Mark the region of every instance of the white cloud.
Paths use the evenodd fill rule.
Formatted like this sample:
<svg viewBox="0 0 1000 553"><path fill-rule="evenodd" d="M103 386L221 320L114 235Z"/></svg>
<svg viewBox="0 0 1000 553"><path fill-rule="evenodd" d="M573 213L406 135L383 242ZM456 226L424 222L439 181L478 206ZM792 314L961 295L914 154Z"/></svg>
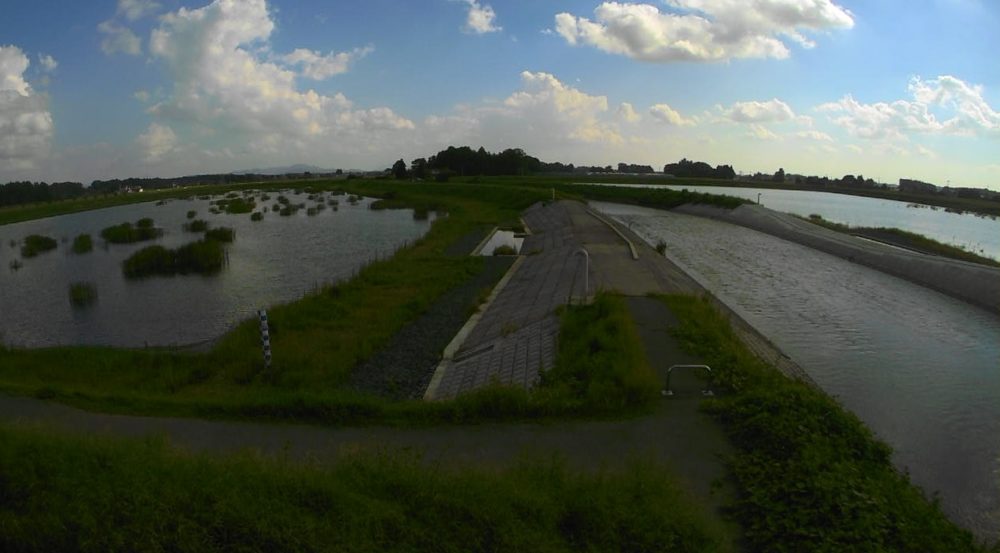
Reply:
<svg viewBox="0 0 1000 553"><path fill-rule="evenodd" d="M160 4L151 0L118 0L117 13L122 15L130 21L134 21L143 17L154 13L160 8Z"/></svg>
<svg viewBox="0 0 1000 553"><path fill-rule="evenodd" d="M833 140L831 136L826 133L820 131L812 130L807 130L805 131L800 131L795 134L796 137L819 142L832 142Z"/></svg>
<svg viewBox="0 0 1000 553"><path fill-rule="evenodd" d="M466 32L478 34L483 34L500 31L503 29L493 23L496 17L495 10L489 5L480 4L477 0L464 0L469 8L466 23L464 28Z"/></svg>
<svg viewBox="0 0 1000 553"><path fill-rule="evenodd" d="M161 125L155 122L150 124L145 133L139 135L136 140L144 155L144 159L148 162L155 162L159 161L166 155L175 149L178 141L176 135L169 126Z"/></svg>
<svg viewBox="0 0 1000 553"><path fill-rule="evenodd" d="M623 101L616 110L616 114L623 120L629 123L637 123L642 117L637 113L632 104Z"/></svg>
<svg viewBox="0 0 1000 553"><path fill-rule="evenodd" d="M698 61L723 61L736 58L786 58L791 54L783 39L788 38L807 48L815 46L802 32L821 32L836 29L847 29L853 27L853 16L849 11L836 5L830 0L666 0L670 9L662 12L654 5L604 2L595 9L594 20L565 13L555 15L555 29L570 45L588 45L609 53L618 54L649 62Z"/></svg>
<svg viewBox="0 0 1000 553"><path fill-rule="evenodd" d="M55 70L58 66L58 62L50 55L42 54L38 54L38 60L40 64L45 72L51 72Z"/></svg>
<svg viewBox="0 0 1000 553"><path fill-rule="evenodd" d="M758 124L751 124L746 134L747 136L758 140L767 141L774 141L781 140L781 137L780 137L762 125Z"/></svg>
<svg viewBox="0 0 1000 553"><path fill-rule="evenodd" d="M297 87L296 73L270 60L283 58L271 53L270 37L276 26L264 0L218 0L197 10L184 8L161 16L159 26L152 31L149 48L152 58L165 64L173 81L173 87L164 100L150 107L148 111L161 123L176 123L172 128L184 130L186 143L209 135L214 150L223 142L248 156L261 153L295 157L366 152L380 147L390 151L400 135L415 128L414 123L385 107L359 108L341 93L327 95ZM289 59L317 77L338 69L336 55L331 58L305 50L298 50L289 55Z"/></svg>
<svg viewBox="0 0 1000 553"><path fill-rule="evenodd" d="M151 96L149 92L145 90L140 90L133 92L133 97L137 100L142 103L146 103L150 100Z"/></svg>
<svg viewBox="0 0 1000 553"><path fill-rule="evenodd" d="M693 120L684 118L681 114L672 108L668 104L660 103L650 107L649 112L655 120L671 125L678 126L690 126L694 124Z"/></svg>
<svg viewBox="0 0 1000 553"><path fill-rule="evenodd" d="M764 123L789 121L796 116L790 107L782 101L775 98L764 102L756 101L737 102L728 108L722 110L723 117L732 121L740 123Z"/></svg>
<svg viewBox="0 0 1000 553"><path fill-rule="evenodd" d="M103 22L98 25L98 31L105 36L101 42L101 48L104 53L110 55L116 53L122 53L130 55L140 55L142 51L141 40L136 34L129 29L113 21L109 20Z"/></svg>
<svg viewBox="0 0 1000 553"><path fill-rule="evenodd" d="M324 55L308 49L300 48L295 50L291 53L282 57L283 61L288 64L302 66L301 75L316 80L324 80L333 76L347 72L351 63L362 58L374 50L373 46L367 46L362 48L356 48L350 52L330 53Z"/></svg>
<svg viewBox="0 0 1000 553"><path fill-rule="evenodd" d="M847 130L851 135L862 138L878 140L906 140L909 135L918 133L970 135L981 133L995 133L1000 131L1000 114L983 99L981 86L969 84L952 76L941 76L936 79L924 81L918 77L912 78L908 88L912 99L862 104L849 95L838 101L819 105L816 110L832 114L831 121ZM951 117L942 120L935 112Z"/></svg>
<svg viewBox="0 0 1000 553"><path fill-rule="evenodd" d="M531 123L532 127L548 134L552 133L563 134L558 137L587 142L621 142L622 138L616 129L603 119L603 114L608 111L607 96L593 96L565 84L549 73L523 71L521 75L522 83L522 90L514 93L503 101L507 115Z"/></svg>
<svg viewBox="0 0 1000 553"><path fill-rule="evenodd" d="M0 174L9 177L20 171L34 169L39 161L48 155L54 126L51 114L48 109L45 97L37 94L24 79L24 74L30 64L28 57L16 46L0 46Z"/></svg>

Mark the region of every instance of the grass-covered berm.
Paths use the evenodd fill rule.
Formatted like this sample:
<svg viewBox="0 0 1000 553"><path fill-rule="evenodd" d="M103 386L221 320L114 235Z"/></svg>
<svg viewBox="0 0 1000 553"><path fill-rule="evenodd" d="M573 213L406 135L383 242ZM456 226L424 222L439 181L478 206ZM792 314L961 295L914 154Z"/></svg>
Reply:
<svg viewBox="0 0 1000 553"><path fill-rule="evenodd" d="M72 437L0 424L0 550L13 552L224 551L261 552L286 551L426 551L641 552L645 551L728 552L724 531L703 506L680 488L665 466L636 460L626 470L593 474L573 471L557 459L525 459L506 469L434 466L408 454L354 454L332 462L293 462L247 454L219 457L184 453L155 438L139 441Z"/></svg>

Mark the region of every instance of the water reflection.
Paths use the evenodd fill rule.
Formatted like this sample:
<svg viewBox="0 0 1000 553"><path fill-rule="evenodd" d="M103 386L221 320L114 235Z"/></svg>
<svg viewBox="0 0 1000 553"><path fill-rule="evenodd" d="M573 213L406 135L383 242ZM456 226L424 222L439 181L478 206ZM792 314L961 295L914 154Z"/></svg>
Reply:
<svg viewBox="0 0 1000 553"><path fill-rule="evenodd" d="M367 261L387 256L406 242L417 239L429 229L430 220L416 220L410 210L369 211L367 198L354 205L341 197L335 212L333 205L310 216L304 208L288 218L269 211L260 222L252 222L249 215L210 214L209 200L172 200L163 205L145 203L78 213L0 227L0 304L4 308L0 323L0 339L8 345L43 346L66 344L95 344L129 346L188 344L217 337L260 307L294 300L326 283L348 278ZM182 230L189 209L215 226L234 227L237 239L228 248L228 266L221 274L210 276L193 275L127 280L122 276L121 262L133 252L152 243L174 248L201 236ZM102 227L150 216L166 232L160 240L136 244L105 246L99 236ZM33 233L48 235L60 241L58 249L27 260L18 272L6 269L10 260L19 258L18 250L8 243ZM87 309L72 309L68 297L69 282L90 281L97 285L98 301ZM73 237L86 231L95 238L94 252L81 255L69 253ZM283 191L292 204L315 205L324 199ZM270 192L271 199L258 205L274 206L277 193Z"/></svg>

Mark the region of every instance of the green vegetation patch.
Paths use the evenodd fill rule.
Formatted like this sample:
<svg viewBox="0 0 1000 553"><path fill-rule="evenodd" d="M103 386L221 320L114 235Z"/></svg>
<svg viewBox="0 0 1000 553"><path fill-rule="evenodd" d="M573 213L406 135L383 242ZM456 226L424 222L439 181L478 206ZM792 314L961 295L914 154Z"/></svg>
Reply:
<svg viewBox="0 0 1000 553"><path fill-rule="evenodd" d="M84 233L75 237L71 247L71 251L76 254L81 254L90 252L93 248L93 243L91 235L86 233Z"/></svg>
<svg viewBox="0 0 1000 553"><path fill-rule="evenodd" d="M92 552L157 550L198 551L535 551L539 552L616 551L658 551L711 552L727 550L725 534L701 506L682 491L664 467L635 461L626 470L588 474L572 471L561 461L524 459L504 470L435 467L407 454L354 454L327 465L277 460L246 454L216 457L183 453L158 440L85 439L2 425L0 437L0 551L72 551Z"/></svg>
<svg viewBox="0 0 1000 553"><path fill-rule="evenodd" d="M567 307L562 311L558 353L555 367L542 375L542 383L538 393L546 400L589 413L603 413L637 411L648 408L658 396L659 382L644 356L641 341L622 297L600 292L591 305Z"/></svg>
<svg viewBox="0 0 1000 553"><path fill-rule="evenodd" d="M194 233L207 231L210 225L207 221L200 219L195 219L183 225L184 230L188 232L194 232Z"/></svg>
<svg viewBox="0 0 1000 553"><path fill-rule="evenodd" d="M94 283L82 281L80 282L74 282L69 285L69 297L71 304L75 307L85 307L94 303L97 299L97 289Z"/></svg>
<svg viewBox="0 0 1000 553"><path fill-rule="evenodd" d="M226 199L220 200L217 203L224 212L230 214L243 214L250 213L255 209L256 205L252 198L231 197L228 194Z"/></svg>
<svg viewBox="0 0 1000 553"><path fill-rule="evenodd" d="M23 244L20 249L21 257L28 258L34 257L42 253L55 249L58 245L56 240L47 236L33 234L26 237Z"/></svg>
<svg viewBox="0 0 1000 553"><path fill-rule="evenodd" d="M263 220L264 216L262 212L260 211L256 211L250 215L252 216L250 217L251 221L257 222ZM267 206L262 209L267 210Z"/></svg>
<svg viewBox="0 0 1000 553"><path fill-rule="evenodd" d="M150 246L137 251L123 262L123 273L128 278L140 278L157 275L170 276L168 275L193 273L204 274L213 274L221 270L225 263L225 252L223 247L217 240L199 240L174 249L169 249L162 246Z"/></svg>
<svg viewBox="0 0 1000 553"><path fill-rule="evenodd" d="M668 296L663 299L681 322L675 334L684 347L714 368L717 388L729 392L707 403L707 411L720 421L738 452L727 461L741 495L733 509L752 551L847 551L946 552L979 551L970 533L949 522L936 503L928 501L918 488L892 466L890 448L875 438L867 427L828 396L806 384L786 378L751 354L736 336L727 319L706 300L688 296Z"/></svg>
<svg viewBox="0 0 1000 553"><path fill-rule="evenodd" d="M101 232L101 237L106 241L110 243L123 244L152 240L162 236L163 231L154 227L152 219L146 218L140 220L134 225L128 222L104 228Z"/></svg>
<svg viewBox="0 0 1000 553"><path fill-rule="evenodd" d="M216 227L205 232L205 240L212 240L225 243L230 243L234 241L235 237L235 232L232 228L226 227Z"/></svg>

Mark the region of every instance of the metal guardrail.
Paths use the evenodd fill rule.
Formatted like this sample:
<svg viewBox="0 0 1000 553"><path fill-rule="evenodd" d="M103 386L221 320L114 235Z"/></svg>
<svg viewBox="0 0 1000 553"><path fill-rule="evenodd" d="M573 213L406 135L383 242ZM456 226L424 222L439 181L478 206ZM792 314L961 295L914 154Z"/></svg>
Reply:
<svg viewBox="0 0 1000 553"><path fill-rule="evenodd" d="M670 385L672 372L676 369L703 369L708 372L708 373L711 378L712 371L711 367L704 365L696 365L681 364L677 365L674 365L668 368L664 390L661 391L661 395L668 397L675 395ZM711 380L709 378L708 387L702 390L702 396L714 396L714 393L711 387Z"/></svg>

